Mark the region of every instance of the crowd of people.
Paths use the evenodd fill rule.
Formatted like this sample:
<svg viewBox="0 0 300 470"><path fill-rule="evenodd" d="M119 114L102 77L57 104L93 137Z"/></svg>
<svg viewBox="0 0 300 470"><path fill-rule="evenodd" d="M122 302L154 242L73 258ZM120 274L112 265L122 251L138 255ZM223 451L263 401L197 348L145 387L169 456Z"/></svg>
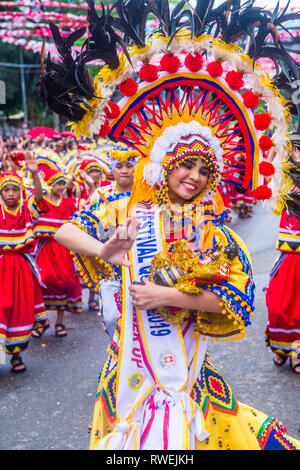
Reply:
<svg viewBox="0 0 300 470"><path fill-rule="evenodd" d="M55 233L62 224L67 221L80 209L86 209L100 197L110 198L115 195L128 195L133 187L136 150L117 147L102 141L96 143L78 142L73 138L49 139L42 134L34 139L25 136L19 139L9 138L0 142L1 167L0 171L1 189L1 283L0 334L2 349L11 356L12 372L25 372L26 368L20 353L27 349L30 338L40 338L49 326L46 311L53 310L57 312L55 331L56 337L63 337L67 335L64 319L65 311L79 315L82 311L82 289L84 285L70 252L54 239ZM101 313L101 298L95 288L89 287L88 307L92 312Z"/></svg>

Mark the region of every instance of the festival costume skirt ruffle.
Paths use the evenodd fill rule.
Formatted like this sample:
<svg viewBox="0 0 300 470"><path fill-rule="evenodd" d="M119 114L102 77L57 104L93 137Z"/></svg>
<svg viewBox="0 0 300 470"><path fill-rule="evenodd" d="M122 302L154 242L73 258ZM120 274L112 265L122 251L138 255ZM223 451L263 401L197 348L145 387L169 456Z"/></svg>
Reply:
<svg viewBox="0 0 300 470"><path fill-rule="evenodd" d="M207 432L207 437L200 441L196 438L195 450L300 450L300 442L288 436L285 427L278 421L269 417L263 413L236 400L231 388L210 362L207 352L199 376L194 384L190 397L200 407L204 421L204 425ZM116 384L118 353L117 331L110 347L110 353L101 373L96 398L90 440L90 449L95 450L104 438L112 433L117 425L116 412ZM163 439L160 443L156 442L155 450L164 450Z"/></svg>
<svg viewBox="0 0 300 470"><path fill-rule="evenodd" d="M288 357L297 357L300 353L300 254L288 253L282 260L277 271L270 281L266 294L266 300L268 312L268 322L265 333L266 344L271 347L272 351Z"/></svg>
<svg viewBox="0 0 300 470"><path fill-rule="evenodd" d="M49 238L38 246L36 261L41 271L41 278L45 287L42 288L43 299L47 310L64 310L73 313L82 313L82 290L79 277L75 272L74 263L69 251L55 240Z"/></svg>
<svg viewBox="0 0 300 470"><path fill-rule="evenodd" d="M14 354L27 349L32 330L46 327L48 323L40 285L38 278L34 272L28 259L26 259L26 255L12 253L0 255L0 346L2 345L7 354Z"/></svg>
<svg viewBox="0 0 300 470"><path fill-rule="evenodd" d="M231 204L232 208L238 208L242 206L246 206L251 209L257 202L254 196L253 197L253 192L249 190L244 193L241 193L237 192L233 186L231 186L229 192L229 197Z"/></svg>

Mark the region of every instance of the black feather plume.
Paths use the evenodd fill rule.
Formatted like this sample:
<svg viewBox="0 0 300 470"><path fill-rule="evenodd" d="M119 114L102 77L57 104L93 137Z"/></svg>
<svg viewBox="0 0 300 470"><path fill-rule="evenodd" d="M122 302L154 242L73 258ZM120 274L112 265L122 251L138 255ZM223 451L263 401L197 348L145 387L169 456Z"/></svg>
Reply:
<svg viewBox="0 0 300 470"><path fill-rule="evenodd" d="M150 12L159 22L158 30L172 41L184 28L190 31L192 37L198 37L205 33L221 39L228 43L238 43L255 62L264 57L271 59L275 65L282 89L287 91L293 81L300 79L299 67L291 55L291 51L282 43L278 32L280 28L289 32L292 40L296 43L297 39L289 30L288 25L290 21L300 20L300 13L288 13L289 0L282 11L278 2L273 10L255 6L255 0L226 0L215 8L215 0L197 0L193 7L188 0L179 0L171 12L169 0L116 0L109 8L102 5L97 11L94 0L87 0L88 6L87 16L88 26L88 38L85 40L80 53L72 53L73 44L84 35L85 28L81 28L71 33L67 38L63 37L55 24L50 25L53 38L61 61L53 64L49 56L46 67L43 63L39 86L41 95L51 108L60 114L64 114L74 121L80 120L85 112L81 105L94 96L93 86L86 65L94 60L101 60L112 70L117 69L119 65L118 48L122 48L127 60L132 63L127 48L128 44L144 47L146 40L146 22ZM295 105L296 109L300 116L300 105Z"/></svg>
<svg viewBox="0 0 300 470"><path fill-rule="evenodd" d="M73 32L66 38L62 37L57 26L51 23L50 26L55 44L60 57L60 62L52 62L50 54L48 54L46 65L41 60L41 66L42 70L39 78L38 91L41 97L49 106L53 111L62 114L70 120L79 121L84 116L85 110L79 105L94 97L93 84L87 69L80 59L78 54L75 58L72 53L72 47L75 41L82 37L87 28L81 28Z"/></svg>

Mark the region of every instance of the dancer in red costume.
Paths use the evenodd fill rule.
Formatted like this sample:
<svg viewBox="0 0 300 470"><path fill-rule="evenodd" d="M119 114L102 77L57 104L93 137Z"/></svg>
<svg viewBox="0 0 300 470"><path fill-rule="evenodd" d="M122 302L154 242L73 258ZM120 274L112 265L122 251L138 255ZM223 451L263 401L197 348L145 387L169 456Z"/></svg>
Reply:
<svg viewBox="0 0 300 470"><path fill-rule="evenodd" d="M26 200L25 189L22 180L18 174L12 171L2 173L0 179L0 226L1 232L0 241L0 343L7 354L11 355L12 372L24 372L26 368L19 353L27 349L32 330L44 331L48 324L40 284L39 272L32 255L34 240L33 224L41 214L42 188L38 174L37 165L31 154L26 153L26 167L31 173L35 191L35 195Z"/></svg>
<svg viewBox="0 0 300 470"><path fill-rule="evenodd" d="M273 353L273 361L278 366L282 366L290 357L290 364L293 372L300 374L300 293L299 289L300 281L300 213L299 209L300 193L300 135L293 135L293 149L291 158L292 168L289 175L293 178L294 185L290 195L291 199L287 201L288 208L282 212L276 249L281 252L271 272L270 281L266 295L266 299L268 311L268 321L265 334L266 345L270 347Z"/></svg>
<svg viewBox="0 0 300 470"><path fill-rule="evenodd" d="M45 305L48 310L57 310L57 319L55 327L56 332L56 336L61 337L68 335L63 322L65 312L78 313L82 313L82 291L79 278L75 271L73 260L68 250L67 250L54 240L54 236L59 227L78 210L79 198L66 198L62 197L65 189L66 181L66 177L60 170L44 167L42 172L44 181L50 189L47 195L43 200L47 211L37 222L35 226L35 234L38 240L36 248L36 261L41 270L41 274L42 280L46 287L42 289ZM39 337L43 334L44 330L39 330L32 334L35 337Z"/></svg>

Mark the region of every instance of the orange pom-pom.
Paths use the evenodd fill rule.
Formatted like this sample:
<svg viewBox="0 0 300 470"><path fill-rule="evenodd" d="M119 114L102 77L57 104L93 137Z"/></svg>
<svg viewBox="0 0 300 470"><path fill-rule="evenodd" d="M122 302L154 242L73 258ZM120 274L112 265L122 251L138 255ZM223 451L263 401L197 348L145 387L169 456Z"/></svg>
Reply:
<svg viewBox="0 0 300 470"><path fill-rule="evenodd" d="M270 177L271 176L275 173L275 169L272 163L267 161L262 161L259 165L259 170L260 174L266 177Z"/></svg>
<svg viewBox="0 0 300 470"><path fill-rule="evenodd" d="M272 195L272 191L268 186L262 185L260 186L258 186L253 192L254 197L258 200L262 200L269 199Z"/></svg>

